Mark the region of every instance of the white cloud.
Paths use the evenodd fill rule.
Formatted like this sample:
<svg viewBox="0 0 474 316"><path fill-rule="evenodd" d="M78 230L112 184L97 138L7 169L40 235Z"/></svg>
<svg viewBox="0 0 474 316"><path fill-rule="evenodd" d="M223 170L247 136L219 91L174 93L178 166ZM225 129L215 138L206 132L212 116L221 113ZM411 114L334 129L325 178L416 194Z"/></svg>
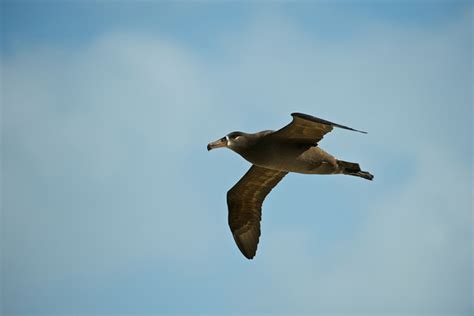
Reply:
<svg viewBox="0 0 474 316"><path fill-rule="evenodd" d="M41 283L45 278L62 279L82 272L118 268L129 261L159 255L184 261L207 251L206 244L210 236L206 229L201 232L202 244L193 246L191 251L180 251L190 243L187 233L206 219L208 212L188 211L198 196L182 183L186 179L181 173L179 164L184 160L174 157L194 142L193 133L200 126L195 123L202 121L209 105L207 92L208 88L203 88L196 62L182 48L161 38L143 37L127 34L111 34L74 53L45 49L24 54L6 61L3 68L5 160L4 180L6 184L3 216L6 223L3 228L6 269L24 270L22 278ZM183 186L186 190L187 199L182 199ZM49 273L40 276L41 270Z"/></svg>

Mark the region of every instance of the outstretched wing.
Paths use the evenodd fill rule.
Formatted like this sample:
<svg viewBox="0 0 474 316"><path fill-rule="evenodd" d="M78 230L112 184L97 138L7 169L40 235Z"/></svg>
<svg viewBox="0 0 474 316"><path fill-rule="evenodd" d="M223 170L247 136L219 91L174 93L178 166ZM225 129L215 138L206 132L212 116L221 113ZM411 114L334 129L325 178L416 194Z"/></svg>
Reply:
<svg viewBox="0 0 474 316"><path fill-rule="evenodd" d="M286 172L269 169L253 165L241 179L227 192L228 216L228 220L235 242L242 253L246 258L251 259L255 256L260 234L260 225L262 204L265 198L272 189L288 173Z"/></svg>
<svg viewBox="0 0 474 316"><path fill-rule="evenodd" d="M292 122L279 130L266 136L266 137L277 138L284 138L296 140L300 142L314 145L320 141L324 136L326 134L332 131L333 127L337 127L363 133L367 133L342 125L338 124L315 117L306 114L298 113L291 113L293 118Z"/></svg>

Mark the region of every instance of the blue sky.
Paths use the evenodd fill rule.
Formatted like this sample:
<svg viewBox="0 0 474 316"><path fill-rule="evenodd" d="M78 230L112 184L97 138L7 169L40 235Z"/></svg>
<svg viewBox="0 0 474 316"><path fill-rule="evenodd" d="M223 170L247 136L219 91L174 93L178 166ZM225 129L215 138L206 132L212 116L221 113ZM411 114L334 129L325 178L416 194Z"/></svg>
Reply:
<svg viewBox="0 0 474 316"><path fill-rule="evenodd" d="M86 315L305 314L346 315L375 314L405 315L422 314L471 315L473 310L472 269L472 166L473 10L471 2L433 1L250 3L177 2L1 2L2 191L1 234L1 310L4 315ZM271 192L263 207L262 236L256 258L249 262L238 252L227 225L226 192L245 172L250 165L229 150L206 151L206 144L234 130L253 131L278 128L288 123L296 110L370 132L366 135L336 129L319 145L340 159L357 162L376 176L373 182L346 176L307 176L290 174Z"/></svg>

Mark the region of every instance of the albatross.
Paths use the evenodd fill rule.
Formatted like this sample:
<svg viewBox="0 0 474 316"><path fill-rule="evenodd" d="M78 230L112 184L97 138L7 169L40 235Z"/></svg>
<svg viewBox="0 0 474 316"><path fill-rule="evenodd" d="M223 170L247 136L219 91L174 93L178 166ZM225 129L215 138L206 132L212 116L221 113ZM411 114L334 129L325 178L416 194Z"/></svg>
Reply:
<svg viewBox="0 0 474 316"><path fill-rule="evenodd" d="M267 130L255 133L246 133L238 131L232 132L221 138L207 145L207 151L221 147L227 147L241 156L252 165L245 175L227 192L228 222L235 241L239 249L246 258L251 259L255 256L261 232L260 227L262 205L265 198L276 185L290 172L306 174L341 174L355 176L369 180L373 180L373 175L366 171L362 171L358 163L349 162L337 159L319 147L318 143L323 139L324 135L332 131L336 127L366 134L366 132L361 131L302 113L292 113L292 122L277 131Z"/></svg>

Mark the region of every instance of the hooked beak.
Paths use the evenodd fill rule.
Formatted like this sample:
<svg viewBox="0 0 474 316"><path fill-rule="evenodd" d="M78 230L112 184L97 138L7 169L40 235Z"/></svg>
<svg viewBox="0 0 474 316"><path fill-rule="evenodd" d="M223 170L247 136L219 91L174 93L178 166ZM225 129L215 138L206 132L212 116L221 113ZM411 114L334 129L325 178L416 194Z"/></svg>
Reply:
<svg viewBox="0 0 474 316"><path fill-rule="evenodd" d="M216 141L212 142L207 145L207 150L209 151L216 148L222 147L226 147L227 145L227 141L226 137L224 137Z"/></svg>

